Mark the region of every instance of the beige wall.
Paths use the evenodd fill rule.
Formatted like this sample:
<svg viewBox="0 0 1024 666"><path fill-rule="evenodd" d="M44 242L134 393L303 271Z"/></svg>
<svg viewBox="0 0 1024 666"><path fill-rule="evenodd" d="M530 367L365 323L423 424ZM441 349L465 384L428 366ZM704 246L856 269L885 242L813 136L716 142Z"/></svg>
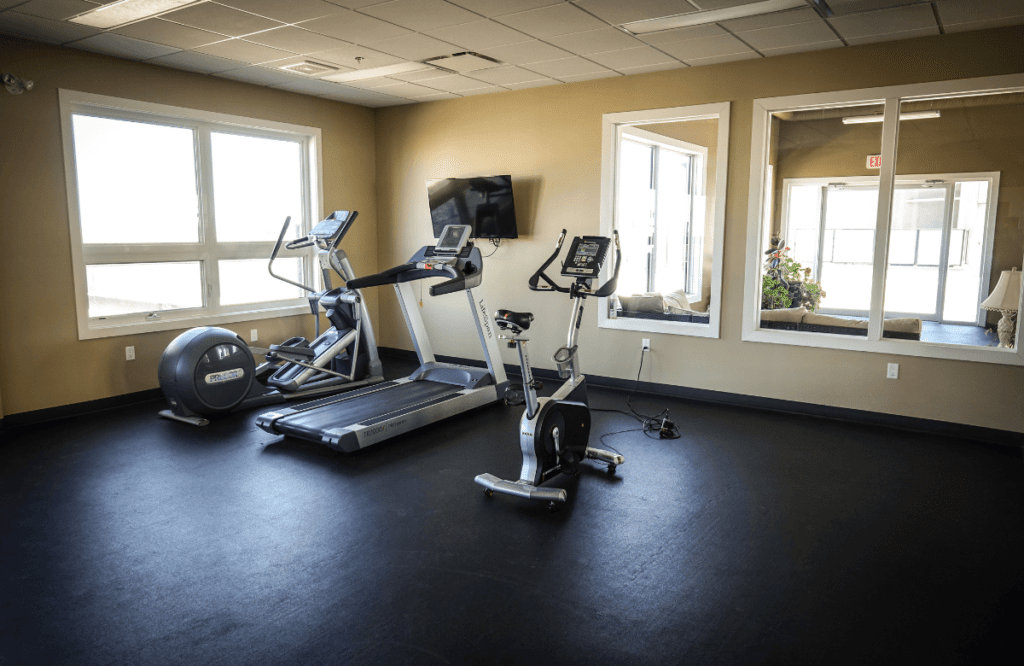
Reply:
<svg viewBox="0 0 1024 666"><path fill-rule="evenodd" d="M109 397L157 387L156 367L163 349L181 331L175 331L78 341L58 99L59 88L316 127L323 131L323 210L354 209L361 211L356 226L346 238L345 247L358 274L377 271L373 110L316 98L59 47L0 37L4 71L35 81L35 89L16 97L0 91L0 180L3 190L0 200L0 348L10 353L0 355L0 384L6 415ZM313 326L310 317L288 317L226 326L247 336L250 328L259 328L261 345L277 342L293 335L311 335ZM124 346L135 345L137 361L125 362ZM376 301L370 299L371 313L376 314Z"/></svg>
<svg viewBox="0 0 1024 666"><path fill-rule="evenodd" d="M641 379L653 382L945 421L1024 432L1024 372L1016 367L741 342L740 335L743 300L752 103L755 98L1024 72L1023 29L1018 27L770 58L383 109L378 112L377 141L379 232L379 263L385 267L405 261L416 248L431 241L424 182L427 178L510 172L515 180L531 183L527 195L516 191L522 238L502 245L485 263L483 293L491 310L499 307L532 311L538 318L531 330L532 357L538 367L553 368L550 355L564 341L569 302L561 296L528 292L525 280L550 252L559 231L566 227L570 235L599 233L602 113L732 101L724 258L722 337L718 340L597 329L596 303L588 304L580 341L585 372L624 379L635 378L640 359L639 337L652 337L652 352ZM463 296L425 297L424 313L437 353L481 359ZM379 331L382 344L411 349L393 295L382 300ZM900 362L900 380L885 380L886 362ZM506 363L516 362L511 352L504 350ZM685 413L675 418L685 425Z"/></svg>

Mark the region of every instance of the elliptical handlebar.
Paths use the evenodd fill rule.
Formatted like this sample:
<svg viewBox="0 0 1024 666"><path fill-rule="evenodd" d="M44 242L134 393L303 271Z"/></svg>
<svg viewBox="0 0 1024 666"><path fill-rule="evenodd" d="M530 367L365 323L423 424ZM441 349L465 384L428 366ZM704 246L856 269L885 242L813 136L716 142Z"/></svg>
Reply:
<svg viewBox="0 0 1024 666"><path fill-rule="evenodd" d="M281 248L285 234L289 228L291 217L287 216L278 238L268 264L268 271L271 276L286 283L291 284L311 293L316 292L313 288L277 274L273 270L273 263L277 257ZM310 235L304 237L290 242L285 247L290 250L311 246L314 241Z"/></svg>

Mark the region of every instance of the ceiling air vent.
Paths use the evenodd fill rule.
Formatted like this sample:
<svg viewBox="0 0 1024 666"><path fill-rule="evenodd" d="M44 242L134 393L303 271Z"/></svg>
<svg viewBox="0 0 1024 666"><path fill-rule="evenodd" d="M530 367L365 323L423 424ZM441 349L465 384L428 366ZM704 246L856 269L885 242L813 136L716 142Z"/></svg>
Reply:
<svg viewBox="0 0 1024 666"><path fill-rule="evenodd" d="M461 52L455 54L433 58L423 61L436 67L458 73L465 73L494 67L504 64L494 59L471 52Z"/></svg>
<svg viewBox="0 0 1024 666"><path fill-rule="evenodd" d="M331 72L337 71L338 68L323 64L311 61L304 61L281 66L280 69L309 76L314 76Z"/></svg>

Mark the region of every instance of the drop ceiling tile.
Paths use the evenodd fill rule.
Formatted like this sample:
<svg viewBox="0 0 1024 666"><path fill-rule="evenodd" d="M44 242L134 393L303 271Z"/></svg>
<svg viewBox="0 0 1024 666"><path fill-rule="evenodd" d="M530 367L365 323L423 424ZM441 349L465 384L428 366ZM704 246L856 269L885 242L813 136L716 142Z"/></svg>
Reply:
<svg viewBox="0 0 1024 666"><path fill-rule="evenodd" d="M622 0L578 0L575 4L592 14L614 25L643 20L666 17L695 12L698 8L683 0L630 0L626 3ZM703 7L701 0L696 0L699 5Z"/></svg>
<svg viewBox="0 0 1024 666"><path fill-rule="evenodd" d="M377 92L398 97L412 98L428 96L437 94L438 90L413 83L399 82L392 82L394 84L375 89Z"/></svg>
<svg viewBox="0 0 1024 666"><path fill-rule="evenodd" d="M642 41L654 45L677 42L690 39L697 39L728 34L726 30L714 24L708 24L696 26L686 27L645 34L637 37Z"/></svg>
<svg viewBox="0 0 1024 666"><path fill-rule="evenodd" d="M15 11L5 11L0 14L0 34L16 36L51 44L64 44L100 33L100 31L90 27L23 14Z"/></svg>
<svg viewBox="0 0 1024 666"><path fill-rule="evenodd" d="M360 9L386 1L387 0L327 0L331 3L348 9Z"/></svg>
<svg viewBox="0 0 1024 666"><path fill-rule="evenodd" d="M944 28L947 33L963 32L993 28L1019 25L1024 24L1024 15L1014 16L963 23L949 24L944 24Z"/></svg>
<svg viewBox="0 0 1024 666"><path fill-rule="evenodd" d="M472 22L479 19L478 15L443 0L394 0L364 8L361 13L419 32L423 32L449 26Z"/></svg>
<svg viewBox="0 0 1024 666"><path fill-rule="evenodd" d="M608 27L603 21L585 12L572 4L561 3L556 5L518 13L505 15L495 18L501 23L534 37L543 38L559 35L598 29Z"/></svg>
<svg viewBox="0 0 1024 666"><path fill-rule="evenodd" d="M736 33L740 39L759 51L782 48L806 44L833 41L839 41L835 34L823 20L818 19L810 22L745 31Z"/></svg>
<svg viewBox="0 0 1024 666"><path fill-rule="evenodd" d="M585 81L606 78L623 76L617 72L611 71L605 71L596 73L582 74L558 77L565 83L569 83Z"/></svg>
<svg viewBox="0 0 1024 666"><path fill-rule="evenodd" d="M246 35L280 26L281 23L211 2L188 6L188 7L161 15L161 18L185 25L235 37Z"/></svg>
<svg viewBox="0 0 1024 666"><path fill-rule="evenodd" d="M216 75L224 78L267 86L286 83L302 75L290 74L282 71L256 66L251 66L219 73Z"/></svg>
<svg viewBox="0 0 1024 666"><path fill-rule="evenodd" d="M138 60L145 60L161 56L165 56L180 51L176 48L134 39L113 33L103 33L75 42L72 46L79 49Z"/></svg>
<svg viewBox="0 0 1024 666"><path fill-rule="evenodd" d="M901 5L916 4L921 0L828 0L829 7L834 10L836 15L842 15L859 12L890 8ZM987 2L990 0L979 0L982 2Z"/></svg>
<svg viewBox="0 0 1024 666"><path fill-rule="evenodd" d="M529 64L526 68L530 70L553 78L562 79L567 76L605 72L607 68L583 58L576 56L552 61Z"/></svg>
<svg viewBox="0 0 1024 666"><path fill-rule="evenodd" d="M944 0L937 5L940 18L944 26L953 26L984 21L991 22L1004 19L1021 17L1024 13L1024 3L1019 0L989 0L983 3L976 0ZM1000 25L1011 25L1016 23L1000 23Z"/></svg>
<svg viewBox="0 0 1024 666"><path fill-rule="evenodd" d="M232 39L193 49L196 52L219 57L226 58L252 64L278 60L291 56L289 52L249 42L239 39Z"/></svg>
<svg viewBox="0 0 1024 666"><path fill-rule="evenodd" d="M551 43L574 54L582 55L627 49L643 46L643 42L615 28L608 27L598 30L555 36L546 39Z"/></svg>
<svg viewBox="0 0 1024 666"><path fill-rule="evenodd" d="M677 61L672 62L646 66L629 68L624 68L616 70L625 75L641 74L674 69L679 69L686 68L689 66Z"/></svg>
<svg viewBox="0 0 1024 666"><path fill-rule="evenodd" d="M480 53L506 63L521 65L569 57L573 54L541 41L534 40L481 50Z"/></svg>
<svg viewBox="0 0 1024 666"><path fill-rule="evenodd" d="M56 20L63 20L97 8L98 5L82 0L31 0L17 6L17 11L21 13Z"/></svg>
<svg viewBox="0 0 1024 666"><path fill-rule="evenodd" d="M560 84L560 81L550 78L542 78L542 79L520 83L516 83L506 84L504 87L508 89L515 90L540 87Z"/></svg>
<svg viewBox="0 0 1024 666"><path fill-rule="evenodd" d="M457 98L460 96L454 93L440 92L435 91L432 95L414 98L416 102L426 102Z"/></svg>
<svg viewBox="0 0 1024 666"><path fill-rule="evenodd" d="M432 69L420 71L393 75L388 78L409 82L419 82L434 78L438 78L450 75L449 72L438 69Z"/></svg>
<svg viewBox="0 0 1024 666"><path fill-rule="evenodd" d="M486 17L491 17L520 12L560 4L566 0L448 0L454 4Z"/></svg>
<svg viewBox="0 0 1024 666"><path fill-rule="evenodd" d="M317 18L344 11L344 7L320 0L218 0L219 4L224 5L286 23L296 23Z"/></svg>
<svg viewBox="0 0 1024 666"><path fill-rule="evenodd" d="M426 80L422 82L423 85L437 90L448 92L455 92L461 94L468 90L490 87L492 85L461 75L449 75L449 76Z"/></svg>
<svg viewBox="0 0 1024 666"><path fill-rule="evenodd" d="M505 91L507 89L497 86L488 86L488 87L472 89L470 90L460 91L459 94L464 97L501 92Z"/></svg>
<svg viewBox="0 0 1024 666"><path fill-rule="evenodd" d="M848 41L859 38L914 30L933 29L933 34L938 34L938 28L930 5L913 5L890 9L833 17L829 21L842 37Z"/></svg>
<svg viewBox="0 0 1024 666"><path fill-rule="evenodd" d="M693 67L705 65L709 65L760 58L758 54L752 51L749 52L693 59L687 62Z"/></svg>
<svg viewBox="0 0 1024 666"><path fill-rule="evenodd" d="M621 71L625 69L670 63L678 65L678 61L650 46L642 46L642 47L591 55L589 59L611 69Z"/></svg>
<svg viewBox="0 0 1024 666"><path fill-rule="evenodd" d="M348 46L348 43L294 26L284 26L244 37L246 41L300 54L326 50Z"/></svg>
<svg viewBox="0 0 1024 666"><path fill-rule="evenodd" d="M430 36L472 51L479 51L493 47L522 42L532 40L530 36L493 21L487 20L482 20L469 23L432 30L426 33Z"/></svg>
<svg viewBox="0 0 1024 666"><path fill-rule="evenodd" d="M847 38L847 43L851 46L914 38L918 37L931 36L939 34L937 28L926 28L916 30L888 33L855 38Z"/></svg>
<svg viewBox="0 0 1024 666"><path fill-rule="evenodd" d="M348 45L346 46L308 54L309 58L324 60L330 64L337 64L349 68L366 69L396 64L406 61L404 59L380 52L364 46Z"/></svg>
<svg viewBox="0 0 1024 666"><path fill-rule="evenodd" d="M223 72L239 68L240 62L216 57L191 51L180 51L173 54L152 59L150 63L163 65L169 67L208 74Z"/></svg>
<svg viewBox="0 0 1024 666"><path fill-rule="evenodd" d="M301 28L354 43L365 43L410 34L409 30L369 16L350 11L299 23Z"/></svg>
<svg viewBox="0 0 1024 666"><path fill-rule="evenodd" d="M296 78L288 82L280 84L275 84L271 86L272 88L313 95L324 95L337 92L338 84L316 79Z"/></svg>
<svg viewBox="0 0 1024 666"><path fill-rule="evenodd" d="M20 4L24 4L25 0L0 0L0 10L5 10L13 7Z"/></svg>
<svg viewBox="0 0 1024 666"><path fill-rule="evenodd" d="M459 47L450 44L419 33L411 33L406 35L368 43L371 48L407 60L422 60L433 57L451 54L458 51Z"/></svg>
<svg viewBox="0 0 1024 666"><path fill-rule="evenodd" d="M759 2L763 0L692 0L704 10L712 10L728 8Z"/></svg>
<svg viewBox="0 0 1024 666"><path fill-rule="evenodd" d="M816 11L809 7L804 7L778 12L729 20L720 22L721 26L732 32L737 32L782 26L808 22L821 19Z"/></svg>
<svg viewBox="0 0 1024 666"><path fill-rule="evenodd" d="M378 78L349 81L342 84L348 87L366 90L372 90L384 88L398 84L403 82L390 77L382 77Z"/></svg>
<svg viewBox="0 0 1024 666"><path fill-rule="evenodd" d="M227 36L154 18L116 28L114 32L129 37L183 49L191 49L227 39Z"/></svg>
<svg viewBox="0 0 1024 666"><path fill-rule="evenodd" d="M661 44L657 47L672 56L689 64L691 60L740 54L754 53L750 48L731 35L725 35L696 39L668 44Z"/></svg>
<svg viewBox="0 0 1024 666"><path fill-rule="evenodd" d="M319 96L329 99L367 107L376 108L410 103L405 99L379 93L338 86L339 90Z"/></svg>
<svg viewBox="0 0 1024 666"><path fill-rule="evenodd" d="M844 43L841 40L835 39L833 40L816 43L801 44L797 45L768 49L759 49L763 55L767 57L797 53L816 51L844 47Z"/></svg>
<svg viewBox="0 0 1024 666"><path fill-rule="evenodd" d="M528 70L513 66L508 66L504 67L498 67L469 73L469 77L493 84L504 86L511 83L520 83L545 78L544 76Z"/></svg>

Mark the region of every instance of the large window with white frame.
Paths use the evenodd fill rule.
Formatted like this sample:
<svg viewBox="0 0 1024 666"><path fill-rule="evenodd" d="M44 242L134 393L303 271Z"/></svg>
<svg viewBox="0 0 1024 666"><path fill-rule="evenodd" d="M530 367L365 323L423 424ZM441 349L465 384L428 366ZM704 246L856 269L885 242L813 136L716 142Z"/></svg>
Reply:
<svg viewBox="0 0 1024 666"><path fill-rule="evenodd" d="M79 334L84 339L301 313L308 307L300 290L270 277L266 263L286 219L291 218L289 235L300 235L319 212L319 129L61 90L60 95ZM306 256L281 256L274 269L308 285L312 283L312 265Z"/></svg>
<svg viewBox="0 0 1024 666"><path fill-rule="evenodd" d="M1021 304L1019 269L1023 258L1013 211L1024 206L1024 196L1014 184L1024 178L1018 155L1024 150L1024 75L755 100L754 105L748 267L743 333L744 340L1023 365L1015 315Z"/></svg>
<svg viewBox="0 0 1024 666"><path fill-rule="evenodd" d="M603 118L602 185L602 234L619 234L622 258L616 293L603 301L599 314L599 327L709 337L719 336L722 243L724 222L724 196L727 168L729 103L704 105L606 114Z"/></svg>

